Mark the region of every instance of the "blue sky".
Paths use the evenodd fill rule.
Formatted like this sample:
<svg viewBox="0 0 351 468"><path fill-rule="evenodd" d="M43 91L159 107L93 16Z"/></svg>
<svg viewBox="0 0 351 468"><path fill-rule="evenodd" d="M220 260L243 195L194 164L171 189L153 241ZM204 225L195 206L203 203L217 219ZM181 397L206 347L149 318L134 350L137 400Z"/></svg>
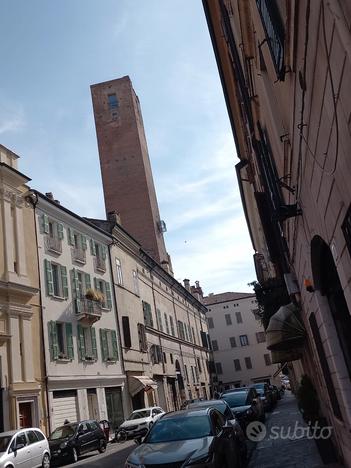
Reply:
<svg viewBox="0 0 351 468"><path fill-rule="evenodd" d="M199 280L205 292L248 291L247 283L255 278L252 260L253 253L241 206L234 168L237 158L207 25L200 0L62 0L58 1L38 0L2 0L0 8L0 52L2 71L0 81L0 142L21 156L20 170L32 178L32 186L44 192L52 191L62 204L83 216L104 217L104 207L98 155L89 85L129 74L140 99L161 216L167 222L166 245L172 258L176 279L188 277L193 282Z"/></svg>

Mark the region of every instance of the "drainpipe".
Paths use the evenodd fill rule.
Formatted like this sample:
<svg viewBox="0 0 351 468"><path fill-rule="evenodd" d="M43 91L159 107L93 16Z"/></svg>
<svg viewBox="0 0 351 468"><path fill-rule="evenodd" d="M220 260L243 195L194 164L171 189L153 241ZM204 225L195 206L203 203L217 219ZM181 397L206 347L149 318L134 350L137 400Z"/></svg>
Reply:
<svg viewBox="0 0 351 468"><path fill-rule="evenodd" d="M44 335L44 328L42 316L43 316L42 294L42 290L40 272L40 267L39 254L37 249L38 278L39 282L39 306L40 310L41 336L41 341L43 345L44 350L43 357L44 361L45 375L44 379L45 383L45 393L47 409L47 413L46 417L48 426L48 433L50 433L51 427L51 417L49 401L48 388L48 380L47 355L47 351L45 346ZM39 199L37 194L33 192L32 195L26 197L27 201L32 204L33 210L33 214L35 229L36 246L38 247L38 236L36 218L36 209Z"/></svg>

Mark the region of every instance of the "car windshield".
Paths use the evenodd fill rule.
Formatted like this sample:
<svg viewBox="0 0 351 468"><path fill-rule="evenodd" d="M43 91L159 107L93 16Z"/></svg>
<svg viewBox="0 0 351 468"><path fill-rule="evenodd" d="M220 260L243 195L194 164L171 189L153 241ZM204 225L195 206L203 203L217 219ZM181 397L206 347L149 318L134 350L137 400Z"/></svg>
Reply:
<svg viewBox="0 0 351 468"><path fill-rule="evenodd" d="M49 438L50 440L63 439L73 436L77 428L77 424L72 424L70 425L65 425L58 428L54 430L51 434Z"/></svg>
<svg viewBox="0 0 351 468"><path fill-rule="evenodd" d="M223 414L225 413L226 406L225 403L222 402L218 400L214 400L216 401L210 401L194 403L188 405L188 408L194 408L198 407L207 408L213 407L215 408Z"/></svg>
<svg viewBox="0 0 351 468"><path fill-rule="evenodd" d="M133 420L137 419L146 418L150 416L150 410L144 410L140 411L137 411L132 413L128 418L128 420Z"/></svg>
<svg viewBox="0 0 351 468"><path fill-rule="evenodd" d="M222 399L226 401L231 408L242 406L244 406L246 403L247 396L247 392L235 392L231 394L226 394L222 396Z"/></svg>
<svg viewBox="0 0 351 468"><path fill-rule="evenodd" d="M211 428L209 418L207 415L194 416L193 413L190 418L189 416L161 419L155 424L149 434L145 439L145 443L158 443L192 439L203 438L211 435Z"/></svg>
<svg viewBox="0 0 351 468"><path fill-rule="evenodd" d="M10 442L12 438L12 436L1 436L0 439L0 452L5 452L7 449Z"/></svg>

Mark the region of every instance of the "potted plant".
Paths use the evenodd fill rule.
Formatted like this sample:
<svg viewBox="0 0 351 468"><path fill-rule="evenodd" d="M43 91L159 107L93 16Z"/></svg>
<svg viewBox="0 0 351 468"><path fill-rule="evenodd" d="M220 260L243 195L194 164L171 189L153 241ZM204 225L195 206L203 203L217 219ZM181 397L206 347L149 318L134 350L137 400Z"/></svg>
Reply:
<svg viewBox="0 0 351 468"><path fill-rule="evenodd" d="M90 288L88 288L85 295L86 299L91 300L96 300L96 291L94 289Z"/></svg>

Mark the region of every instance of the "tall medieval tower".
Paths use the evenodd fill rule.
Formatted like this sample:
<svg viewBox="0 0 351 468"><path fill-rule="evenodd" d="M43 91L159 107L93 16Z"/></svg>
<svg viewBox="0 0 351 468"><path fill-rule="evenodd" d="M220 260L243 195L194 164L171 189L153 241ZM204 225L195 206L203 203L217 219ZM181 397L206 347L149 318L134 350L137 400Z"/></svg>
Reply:
<svg viewBox="0 0 351 468"><path fill-rule="evenodd" d="M91 90L102 176L106 213L115 212L120 215L122 226L141 244L145 251L168 271L172 271L169 255L167 254L163 235L165 224L160 217L141 112L139 100L134 90L129 75L121 78L97 84L91 86Z"/></svg>

